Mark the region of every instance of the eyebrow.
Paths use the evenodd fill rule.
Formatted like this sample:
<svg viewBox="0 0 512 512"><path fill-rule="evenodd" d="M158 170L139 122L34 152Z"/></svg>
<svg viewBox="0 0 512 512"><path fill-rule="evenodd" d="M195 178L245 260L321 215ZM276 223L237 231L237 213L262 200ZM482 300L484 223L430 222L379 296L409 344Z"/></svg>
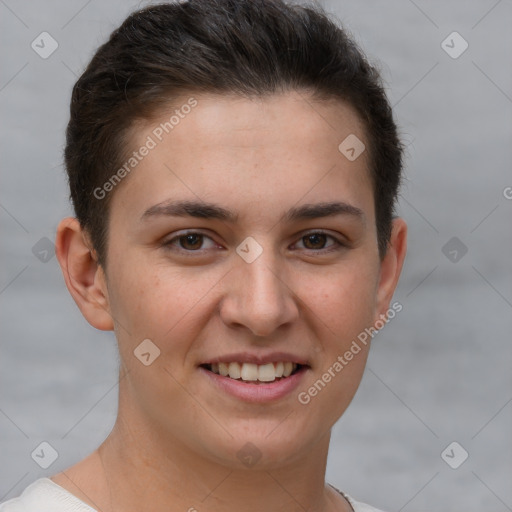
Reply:
<svg viewBox="0 0 512 512"><path fill-rule="evenodd" d="M236 223L239 217L238 213L233 212L216 204L202 201L181 200L175 201L169 200L155 205L146 210L141 217L141 222L156 216L170 216L185 217L187 216L208 219L216 219L232 223ZM325 202L313 204L305 204L297 207L293 207L283 214L280 219L280 222L291 222L301 220L327 217L339 215L348 215L357 218L363 222L365 219L365 214L361 209L345 202L336 201L334 202Z"/></svg>

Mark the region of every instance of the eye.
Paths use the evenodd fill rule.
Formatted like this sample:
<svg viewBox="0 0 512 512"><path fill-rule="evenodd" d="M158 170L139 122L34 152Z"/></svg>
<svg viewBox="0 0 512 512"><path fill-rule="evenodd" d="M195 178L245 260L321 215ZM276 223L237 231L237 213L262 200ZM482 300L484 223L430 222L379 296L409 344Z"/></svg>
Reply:
<svg viewBox="0 0 512 512"><path fill-rule="evenodd" d="M197 253L201 254L204 250L220 247L212 238L203 233L195 231L189 231L173 237L168 240L163 242L162 245L165 249L190 255L193 253ZM303 242L304 248L313 253L325 253L339 250L347 246L346 244L329 234L322 231L314 231L302 236L297 243ZM335 241L325 248L325 245L328 239ZM209 247L204 247L205 239L210 242Z"/></svg>
<svg viewBox="0 0 512 512"><path fill-rule="evenodd" d="M166 249L175 250L183 252L201 252L204 240L207 239L212 243L210 247L211 248L216 246L215 242L208 236L200 232L188 232L174 237L164 242L163 245Z"/></svg>
<svg viewBox="0 0 512 512"><path fill-rule="evenodd" d="M305 242L304 244L306 248L311 250L315 252L331 252L331 251L346 247L346 245L331 235L322 231L314 231L302 236L300 240ZM330 239L334 241L334 244L330 245L327 249L324 247L327 239Z"/></svg>

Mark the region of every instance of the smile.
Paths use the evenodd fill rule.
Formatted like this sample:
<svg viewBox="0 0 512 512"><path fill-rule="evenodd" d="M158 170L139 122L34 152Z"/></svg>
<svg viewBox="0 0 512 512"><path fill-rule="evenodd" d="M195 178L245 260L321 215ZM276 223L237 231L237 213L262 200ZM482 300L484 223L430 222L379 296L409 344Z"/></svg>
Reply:
<svg viewBox="0 0 512 512"><path fill-rule="evenodd" d="M202 365L202 367L218 375L243 382L272 382L287 378L299 371L302 365L288 361L282 361L284 362L268 363L260 365L252 363L244 363L234 362L226 363L222 362Z"/></svg>

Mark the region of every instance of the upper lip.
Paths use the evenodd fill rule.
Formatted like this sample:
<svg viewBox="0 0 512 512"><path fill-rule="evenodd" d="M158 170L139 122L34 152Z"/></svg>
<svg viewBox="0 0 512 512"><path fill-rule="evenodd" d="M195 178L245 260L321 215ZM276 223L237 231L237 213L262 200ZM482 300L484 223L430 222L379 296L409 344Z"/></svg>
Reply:
<svg viewBox="0 0 512 512"><path fill-rule="evenodd" d="M240 352L214 357L204 361L200 364L227 363L235 362L242 363L251 363L259 365L263 365L268 363L291 362L305 366L309 366L308 360L306 358L293 354L285 352L275 352L263 354L259 354L246 352Z"/></svg>

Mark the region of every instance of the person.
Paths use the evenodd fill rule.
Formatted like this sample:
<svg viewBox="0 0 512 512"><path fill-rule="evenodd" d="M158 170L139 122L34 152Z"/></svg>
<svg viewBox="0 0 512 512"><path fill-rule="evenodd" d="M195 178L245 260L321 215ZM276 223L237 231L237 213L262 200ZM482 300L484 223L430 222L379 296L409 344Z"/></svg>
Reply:
<svg viewBox="0 0 512 512"><path fill-rule="evenodd" d="M33 482L17 497L1 504L0 512L153 511L377 511L324 481L331 429L348 407L361 381L372 337L396 309L391 303L406 253L406 224L394 211L401 179L403 146L379 74L348 34L318 6L296 5L279 0L193 0L149 6L132 13L98 50L73 88L64 159L76 217L63 218L57 229L56 252L68 290L88 322L97 329L115 331L120 356L118 413L115 425L106 440L85 459L59 473Z"/></svg>

